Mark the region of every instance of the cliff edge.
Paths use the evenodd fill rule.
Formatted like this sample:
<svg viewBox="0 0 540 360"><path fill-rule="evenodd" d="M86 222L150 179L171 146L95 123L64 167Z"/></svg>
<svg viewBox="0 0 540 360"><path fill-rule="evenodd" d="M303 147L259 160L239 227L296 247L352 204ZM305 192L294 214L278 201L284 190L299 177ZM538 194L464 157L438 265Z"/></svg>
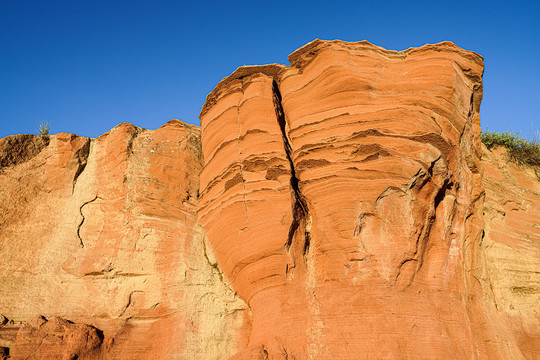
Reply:
<svg viewBox="0 0 540 360"><path fill-rule="evenodd" d="M62 133L45 137L20 134L0 140L0 317L0 346L6 358L141 359L534 359L540 356L540 183L533 170L510 163L502 149L488 151L480 141L483 58L448 42L391 52L364 41L354 43L315 40L289 55L290 65L243 66L221 81L208 96L202 109L200 128L174 120L153 131L123 123L95 140Z"/></svg>

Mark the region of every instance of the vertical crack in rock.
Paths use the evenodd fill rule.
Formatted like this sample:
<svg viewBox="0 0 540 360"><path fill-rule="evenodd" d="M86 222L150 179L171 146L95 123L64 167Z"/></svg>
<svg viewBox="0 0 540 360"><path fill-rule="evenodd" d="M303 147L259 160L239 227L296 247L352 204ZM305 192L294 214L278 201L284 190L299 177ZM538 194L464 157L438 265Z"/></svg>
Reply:
<svg viewBox="0 0 540 360"><path fill-rule="evenodd" d="M223 274L217 262L215 263L211 262L211 261L208 255L205 239L203 237L202 241L203 249L203 253L204 257L209 265L213 268L212 269L216 271L218 276L219 276L220 281L226 285L228 288L228 286L225 282L223 276Z"/></svg>
<svg viewBox="0 0 540 360"><path fill-rule="evenodd" d="M96 195L93 199L88 201L84 203L80 206L79 211L82 217L82 219L77 228L77 235L80 241L80 244L81 248L85 248L84 243L80 234L80 231L83 224L85 220L85 217L82 211L83 208L87 205L97 200L98 199L98 195Z"/></svg>
<svg viewBox="0 0 540 360"><path fill-rule="evenodd" d="M72 194L73 194L78 177L79 177L84 170L87 164L90 151L91 140L92 139L88 138L85 144L80 149L76 151L75 156L77 159L78 163L78 167L76 171L74 176L73 183Z"/></svg>
<svg viewBox="0 0 540 360"><path fill-rule="evenodd" d="M128 138L128 143L126 149L126 161L133 153L133 144L135 140L141 132L145 131L146 130L136 127L135 127L133 131L130 135L131 135L129 139Z"/></svg>
<svg viewBox="0 0 540 360"><path fill-rule="evenodd" d="M303 254L305 257L309 250L311 239L310 229L311 223L311 218L305 197L302 194L299 188L299 180L296 175L295 167L292 158L292 148L291 143L287 134L286 125L286 121L282 105L282 99L277 82L273 80L273 99L277 120L281 130L285 152L291 169L291 179L290 177L293 219L290 226L286 246L288 252L292 245L294 237L301 224L303 224L305 237L303 247Z"/></svg>
<svg viewBox="0 0 540 360"><path fill-rule="evenodd" d="M445 179L442 185L439 189L434 199L434 212L436 213L437 209L442 202L446 196L448 190L452 189L453 184L450 179L451 178L446 178L448 179Z"/></svg>
<svg viewBox="0 0 540 360"><path fill-rule="evenodd" d="M139 136L139 134L145 131L145 129L139 128L135 126L134 126L132 130L133 131L129 133L130 136L127 143L126 150L126 161L128 161L133 154L134 153L133 148L135 139ZM123 179L123 183L128 183L129 179L128 177L128 173L126 172Z"/></svg>

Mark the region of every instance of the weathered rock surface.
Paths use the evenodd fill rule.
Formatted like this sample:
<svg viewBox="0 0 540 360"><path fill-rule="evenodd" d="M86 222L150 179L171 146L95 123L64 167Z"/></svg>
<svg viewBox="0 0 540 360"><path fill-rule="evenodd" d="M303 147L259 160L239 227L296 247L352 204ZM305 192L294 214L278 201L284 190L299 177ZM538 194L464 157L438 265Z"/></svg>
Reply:
<svg viewBox="0 0 540 360"><path fill-rule="evenodd" d="M196 223L199 174L202 164L199 129L174 120L154 131L144 130L124 123L95 140L64 133L48 137L46 145L39 136L16 136L2 140L0 154L10 154L9 161L2 161L0 180L0 255L0 313L14 322L11 326L0 328L0 346L13 347L9 354L15 358L29 348L20 337L15 341L15 333L22 323L38 315L61 318L93 326L103 332L104 342L110 345L102 355L103 359L228 358L245 341L237 333L243 325L246 307L220 279L221 275L208 260L202 234ZM35 334L21 329L23 338ZM39 341L40 334L27 342L33 344Z"/></svg>
<svg viewBox="0 0 540 360"><path fill-rule="evenodd" d="M173 120L153 132L123 123L95 140L64 133L49 136L17 135L0 140L0 359L287 359L535 359L540 357L540 185L535 171L508 163L502 150L490 152L481 145L479 111L482 94L482 57L448 42L398 52L385 50L367 42L315 41L290 54L291 66L273 65L241 67L219 84L208 96L201 113L201 129Z"/></svg>
<svg viewBox="0 0 540 360"><path fill-rule="evenodd" d="M295 358L302 359L411 358L417 359L530 358L536 346L523 345L524 340L506 337L511 331L502 328L496 306L484 293L492 290L478 283L483 227L483 189L481 180L479 107L482 95L483 58L447 42L399 52L383 50L366 42L353 43L314 41L289 56L291 66L270 65L241 68L223 80L209 96L201 114L205 166L201 175L201 200L199 218L226 278L253 311L252 330L247 350L236 355L235 359ZM538 326L538 305L531 303L527 326L519 332L525 337ZM531 250L528 265L539 267L537 248Z"/></svg>
<svg viewBox="0 0 540 360"><path fill-rule="evenodd" d="M89 358L94 356L100 350L100 346L102 342L102 335L96 328L82 324L77 324L55 317L49 320L39 316L22 325L17 335L17 340L11 351L12 354L11 359L29 359L33 358L42 359L53 359L72 360Z"/></svg>
<svg viewBox="0 0 540 360"><path fill-rule="evenodd" d="M484 147L482 162L484 171L482 183L485 189L484 217L485 221L485 235L481 243L478 260L478 279L484 290L483 294L486 303L492 304L491 311L485 310L490 322L501 330L504 340L518 345L522 356L527 359L540 359L540 170L516 165L508 160L508 156L504 148L498 148L491 152Z"/></svg>

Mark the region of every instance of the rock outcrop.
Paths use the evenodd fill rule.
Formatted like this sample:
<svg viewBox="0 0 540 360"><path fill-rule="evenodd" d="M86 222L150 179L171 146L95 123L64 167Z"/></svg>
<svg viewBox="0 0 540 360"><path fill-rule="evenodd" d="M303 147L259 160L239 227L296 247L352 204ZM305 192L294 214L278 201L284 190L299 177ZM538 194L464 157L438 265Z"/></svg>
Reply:
<svg viewBox="0 0 540 360"><path fill-rule="evenodd" d="M515 358L531 356L519 341L510 340L499 325L493 303L484 301L486 289L478 284L483 228L483 198L479 110L482 93L483 58L447 42L399 52L387 51L365 42L354 43L314 41L289 56L291 67L276 65L244 67L223 80L209 96L201 114L205 166L201 175L201 200L199 218L227 279L252 310L253 326L247 349L235 358L355 359L359 358ZM528 319L538 326L538 320L531 313ZM538 305L530 310L538 315Z"/></svg>
<svg viewBox="0 0 540 360"><path fill-rule="evenodd" d="M48 136L17 135L0 140L0 312L0 358L135 359L534 359L540 357L540 183L534 171L509 164L500 150L491 152L481 145L479 111L482 94L483 57L447 42L395 52L365 42L315 41L290 54L290 65L243 66L222 81L208 96L201 113L201 129L174 120L153 131L122 124L95 140L64 133Z"/></svg>
<svg viewBox="0 0 540 360"><path fill-rule="evenodd" d="M31 358L73 360L95 357L95 352L100 348L102 341L102 334L95 328L87 325L77 324L55 317L49 320L39 316L32 319L23 325L17 335L17 341L11 350L13 354L12 359L27 359Z"/></svg>
<svg viewBox="0 0 540 360"><path fill-rule="evenodd" d="M484 303L492 306L484 306L484 312L489 322L498 329L502 340L510 344L516 344L521 352L512 358L540 359L540 169L518 166L510 161L505 149L500 147L491 152L484 147L482 162L484 172L482 182L485 192L484 210L485 232L477 253L477 281L481 284Z"/></svg>
<svg viewBox="0 0 540 360"><path fill-rule="evenodd" d="M15 333L22 323L36 316L55 317L94 327L103 333L104 359L227 358L243 345L242 329L246 310L245 304L222 282L220 273L209 260L200 228L197 224L199 173L202 166L199 128L175 120L154 131L145 130L123 123L99 138L91 139L63 133L45 138L37 136L12 136L0 141L0 154L10 154L9 165L1 167L0 184L1 263L0 268L0 312L13 323L0 329L0 346L9 347L12 358L23 358L46 333L21 330L15 340ZM21 337L35 337L24 341Z"/></svg>

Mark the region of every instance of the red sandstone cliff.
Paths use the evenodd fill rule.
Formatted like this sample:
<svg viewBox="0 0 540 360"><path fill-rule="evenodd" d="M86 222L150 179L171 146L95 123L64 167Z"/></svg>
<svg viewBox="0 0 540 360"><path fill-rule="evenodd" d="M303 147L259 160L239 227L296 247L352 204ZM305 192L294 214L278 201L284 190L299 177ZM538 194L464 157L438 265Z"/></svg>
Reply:
<svg viewBox="0 0 540 360"><path fill-rule="evenodd" d="M479 108L482 95L483 58L447 42L398 52L388 51L365 42L315 41L290 54L291 66L273 65L242 67L223 80L208 97L201 113L201 129L174 120L152 132L125 123L94 140L63 133L48 137L21 135L0 139L0 315L0 345L14 359L174 359L534 359L540 357L540 184L533 170L509 164L503 151L489 152L480 142Z"/></svg>
<svg viewBox="0 0 540 360"><path fill-rule="evenodd" d="M12 359L26 359L29 354L41 359L58 359L60 355L107 359L227 358L245 343L242 327L245 320L245 305L222 280L220 272L211 263L197 219L199 174L202 164L199 129L174 120L154 131L145 130L123 123L95 140L68 134L60 134L48 137L30 136L13 136L0 140L0 153L6 153L0 176L0 255L0 313L13 322L0 327L0 346L10 347ZM50 335L61 330L52 330L34 322L23 326L16 335L20 324L38 315L57 317L92 326L99 330L100 345L71 353L64 351L66 335ZM74 325L56 325L76 337L81 335ZM29 340L27 334L36 337Z"/></svg>

